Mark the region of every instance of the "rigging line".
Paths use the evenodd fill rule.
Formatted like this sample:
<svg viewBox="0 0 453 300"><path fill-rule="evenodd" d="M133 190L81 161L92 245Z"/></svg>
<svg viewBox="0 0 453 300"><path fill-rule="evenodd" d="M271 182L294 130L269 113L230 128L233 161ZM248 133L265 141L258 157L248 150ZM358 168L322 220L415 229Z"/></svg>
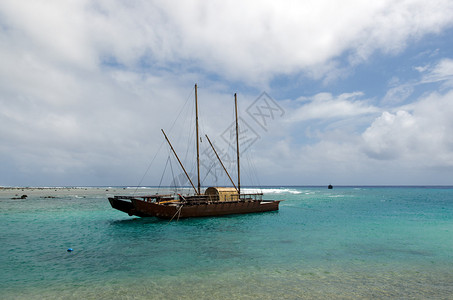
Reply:
<svg viewBox="0 0 453 300"><path fill-rule="evenodd" d="M203 179L202 178L202 183L204 182L209 175L210 174L212 174L214 178L215 178L216 178L216 181L217 184L217 180L216 175L215 177L215 172L212 172L212 168L214 167L214 164L211 164L210 168L207 171Z"/></svg>
<svg viewBox="0 0 453 300"><path fill-rule="evenodd" d="M254 162L252 158L252 154L248 151L251 151L251 149L248 150L246 154L247 161L250 172L249 174L248 174L250 178L253 185L257 185L255 186L260 189L260 192L262 192L261 184L260 183L259 178Z"/></svg>
<svg viewBox="0 0 453 300"><path fill-rule="evenodd" d="M263 193L262 185L260 181L260 178L259 178L256 166L253 163L252 166L252 172L253 172L255 177L257 181L257 184L259 188L261 193Z"/></svg>
<svg viewBox="0 0 453 300"><path fill-rule="evenodd" d="M193 166L193 157L190 162L188 158L190 152L194 146L192 142L194 138L195 126L193 120L193 116L195 113L194 109L194 105L188 105L189 100L193 97L191 95L195 87L194 87L189 95L183 108L184 111L190 110L192 111L183 115L185 116L181 116L181 111L177 119L183 119L180 123L184 129L189 129L188 135L185 130L179 130L176 135L175 133L176 139L173 140L176 141L176 144L180 144L181 140L185 142L185 145L190 145L185 148L185 152L182 160L186 162L186 166ZM189 172L192 173L192 170Z"/></svg>
<svg viewBox="0 0 453 300"><path fill-rule="evenodd" d="M245 154L244 152L245 156L244 159L246 160L248 169L246 173L246 174L249 179L251 184L254 185L255 183L255 181L253 175L251 171L251 159L249 153L250 150L248 148Z"/></svg>
<svg viewBox="0 0 453 300"><path fill-rule="evenodd" d="M174 186L175 190L175 194L177 192L176 183L176 182L173 170L173 169L171 161L171 157L170 160L170 167L172 175ZM169 157L171 155L170 153L170 149L168 149L169 153ZM170 187L172 187L171 184Z"/></svg>
<svg viewBox="0 0 453 300"><path fill-rule="evenodd" d="M227 151L230 161L229 166L230 164L230 172L231 176L237 180L237 176L238 174L237 169L236 152L235 145L234 147L230 140L228 143Z"/></svg>
<svg viewBox="0 0 453 300"><path fill-rule="evenodd" d="M190 173L193 173L193 169L195 168L194 163L194 156L196 155L190 155L189 157L189 152L193 154L195 153L195 149L196 145L197 144L193 143L194 138L195 126L190 125L189 128L189 133L187 136L187 141L186 145L188 145L185 152L184 161L186 161L188 166L190 166ZM189 123L190 124L193 122Z"/></svg>
<svg viewBox="0 0 453 300"><path fill-rule="evenodd" d="M144 174L136 187L136 188L133 193L133 196L135 196L139 186L141 186L142 183L157 156L160 151L162 147L165 142L165 140L163 140L157 151L154 156L151 162L148 166ZM194 87L193 87L188 95L184 104L173 123L170 129L170 133L171 131L176 123L176 122L184 109L189 99L191 94L194 89Z"/></svg>
<svg viewBox="0 0 453 300"><path fill-rule="evenodd" d="M173 220L175 216L179 213L178 218L179 221L180 212L183 206L183 205L182 203L177 211L173 216L168 223L168 224Z"/></svg>
<svg viewBox="0 0 453 300"><path fill-rule="evenodd" d="M186 120L185 124L190 124L185 128L189 128L189 135L187 135L188 140L187 141L187 145L193 145L193 141L196 129L196 122L195 109L195 105L192 105L192 108L190 112L191 113L186 116Z"/></svg>
<svg viewBox="0 0 453 300"><path fill-rule="evenodd" d="M181 209L179 211L177 221L178 222L181 214L181 210L183 205L181 205Z"/></svg>
<svg viewBox="0 0 453 300"><path fill-rule="evenodd" d="M187 118L189 122L184 123L189 125L185 127L189 129L189 133L187 136L187 144L185 145L189 145L186 149L185 157L184 159L191 168L190 173L193 174L196 167L196 160L195 162L196 157L195 152L196 154L196 143L194 143L196 129L195 120L193 117L195 114L195 106L193 106L190 114ZM190 152L192 154L194 154L189 156Z"/></svg>
<svg viewBox="0 0 453 300"><path fill-rule="evenodd" d="M257 181L257 184L261 194L262 192L263 194L263 187L260 181L260 178L259 178L256 166L252 164L252 172L256 175L254 175Z"/></svg>
<svg viewBox="0 0 453 300"><path fill-rule="evenodd" d="M136 188L133 193L133 195L134 197L138 189L141 185L143 181L150 169L153 163L161 149L165 141L163 140L159 147L150 163L147 168L144 174L136 187Z"/></svg>
<svg viewBox="0 0 453 300"><path fill-rule="evenodd" d="M215 172L212 172L212 170L215 166L215 164L210 164L209 168L205 166L203 167L207 170L206 171L203 178L201 180L201 184L204 185L204 183L207 177L208 177L211 173L214 179L215 177L216 186L218 181L218 180L215 174Z"/></svg>
<svg viewBox="0 0 453 300"><path fill-rule="evenodd" d="M196 168L196 164L194 163L194 159L196 151L195 149L197 144L193 142L195 138L195 126L193 120L190 116L194 115L194 109L192 109L192 112L187 117L185 122L184 123L184 128L188 129L188 134L184 136L187 140L185 141L187 146L185 147L185 151L183 160L188 168L188 174L192 177L194 173L194 169ZM193 154L194 155L189 155L189 154ZM181 134L182 136L182 131Z"/></svg>
<svg viewBox="0 0 453 300"><path fill-rule="evenodd" d="M178 144L183 140L186 146L187 145L193 145L190 142L192 139L193 130L192 123L189 119L193 112L193 108L191 112L186 114L184 118L180 124L181 124L184 129L188 129L188 130L187 134L185 130L184 131L184 132L180 130L177 135L176 139L174 140L176 144ZM183 157L183 161L187 161L188 153L190 147L186 147L186 151L184 156Z"/></svg>
<svg viewBox="0 0 453 300"><path fill-rule="evenodd" d="M227 155L230 157L230 161L234 164L232 166L230 162L230 164L232 168L230 171L231 175L237 179L237 164L236 157L237 153L236 148L236 140L235 121L236 117L235 108L233 105L233 109L231 111L231 120L233 120L229 128L229 132L228 133L229 137L227 141L227 147L226 151ZM239 129L243 128L242 127L240 123ZM240 131L239 134L240 136Z"/></svg>
<svg viewBox="0 0 453 300"><path fill-rule="evenodd" d="M259 188L260 188L259 181L259 179L257 175L253 161L251 157L251 153L247 152L246 155L248 165L250 172L248 173L251 183L255 186ZM251 151L250 149L249 151Z"/></svg>
<svg viewBox="0 0 453 300"><path fill-rule="evenodd" d="M250 165L251 171L253 175L257 182L257 186L260 190L261 194L263 192L262 187L260 180L260 177L258 176L258 172L255 164L253 159L250 159Z"/></svg>
<svg viewBox="0 0 453 300"><path fill-rule="evenodd" d="M193 87L184 104L176 119L174 124L173 124L171 129L170 130L170 134L177 120L179 120L183 111L191 110L190 114L186 113L182 118L183 118L182 122L181 122L184 127L191 127L194 122L189 122L189 118L191 118L194 114L194 105L189 105L189 100L191 100L193 95L194 87ZM182 134L183 136L183 131L179 131L179 134L176 140L178 143L181 139ZM186 124L190 124L190 126L186 126ZM193 102L191 101L190 101L191 104ZM187 110L187 106L189 106L188 108Z"/></svg>
<svg viewBox="0 0 453 300"><path fill-rule="evenodd" d="M164 175L165 175L165 172L169 163L170 157L170 156L169 154L164 168L164 171L161 177L158 188L158 192L160 190Z"/></svg>
<svg viewBox="0 0 453 300"><path fill-rule="evenodd" d="M184 104L178 114L171 127L170 128L169 132L171 133L171 132L173 128L176 123L176 122L179 118L181 114L184 110L184 109L187 104L189 99L190 99L191 95L195 88L196 87L193 87L188 95Z"/></svg>

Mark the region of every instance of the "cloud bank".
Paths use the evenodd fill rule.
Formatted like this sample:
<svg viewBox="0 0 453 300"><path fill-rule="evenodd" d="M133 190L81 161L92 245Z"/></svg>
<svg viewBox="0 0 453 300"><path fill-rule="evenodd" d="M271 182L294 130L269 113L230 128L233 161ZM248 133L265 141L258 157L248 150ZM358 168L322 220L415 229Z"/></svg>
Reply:
<svg viewBox="0 0 453 300"><path fill-rule="evenodd" d="M231 2L219 1L34 1L30 2L5 0L0 3L0 103L1 164L0 185L134 185L146 168L146 163L161 144L160 128L172 126L176 109L183 106L195 82L199 82L208 132L222 132L230 123L223 113L231 111L231 95L239 87L242 108L248 107L262 90L267 90L286 111L285 117L268 132L259 131L261 152L254 155L266 183L276 183L275 178L281 178L280 184L324 183L323 173L342 174L346 169L349 174L340 183L349 184L387 183L387 172L396 169L419 170L419 166L449 169L451 165L451 107L453 68L452 58L444 55L413 64L411 70L419 75L409 79L397 78L380 97L365 88L330 92L328 84L355 77L356 67L363 67L384 57L404 56L405 51L429 37L445 34L453 24L453 3L449 1L381 1L374 3L359 1L332 2L268 1ZM280 85L273 81L283 75L294 86L293 97L280 97ZM297 88L306 79L320 84L318 90L309 96ZM422 169L412 182L423 182ZM395 66L385 66L391 80ZM363 175L372 173L370 181L362 181ZM184 129L176 123L174 133ZM147 182L156 184L157 175ZM448 40L441 46L449 49ZM299 176L305 181L291 180ZM330 161L329 167L319 167Z"/></svg>

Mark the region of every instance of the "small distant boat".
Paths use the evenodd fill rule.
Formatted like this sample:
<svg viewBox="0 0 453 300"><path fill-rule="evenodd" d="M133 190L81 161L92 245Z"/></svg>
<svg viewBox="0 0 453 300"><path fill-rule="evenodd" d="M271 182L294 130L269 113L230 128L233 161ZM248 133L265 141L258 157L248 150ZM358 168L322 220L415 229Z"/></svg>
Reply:
<svg viewBox="0 0 453 300"><path fill-rule="evenodd" d="M328 189L333 189L333 187L330 183L328 186Z"/></svg>
<svg viewBox="0 0 453 300"><path fill-rule="evenodd" d="M197 91L197 84L195 87L196 138L197 152L197 166L198 184L196 188L164 131L162 132L171 149L195 192L193 195L185 196L179 194L173 195L128 196L115 196L108 199L113 208L122 211L132 216L133 215L141 217L156 217L164 219L204 217L222 216L222 215L255 213L271 211L275 211L279 209L279 203L284 200L262 200L263 193L251 193L247 194L241 192L240 179L239 141L238 132L239 134L237 107L237 95L235 95L236 141L238 185L236 186L227 171L207 135L207 139L233 186L234 187L208 187L203 194L201 193L200 180L199 154L198 114Z"/></svg>

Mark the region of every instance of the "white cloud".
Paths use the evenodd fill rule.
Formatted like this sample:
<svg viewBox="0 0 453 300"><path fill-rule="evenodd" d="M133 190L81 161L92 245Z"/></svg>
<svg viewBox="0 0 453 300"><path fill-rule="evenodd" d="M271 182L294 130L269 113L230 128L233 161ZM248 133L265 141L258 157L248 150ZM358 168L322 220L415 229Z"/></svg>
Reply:
<svg viewBox="0 0 453 300"><path fill-rule="evenodd" d="M200 93L206 100L201 110L206 112L209 132L221 132L230 122L224 113L230 111L231 90L227 90L228 82L244 82L245 89L266 87L271 79L281 74L300 78L301 74L329 82L352 72L350 68L366 60L375 52L396 53L418 38L430 33L438 33L452 24L453 5L452 1L344 1L336 3L326 0L311 3L298 1L252 1L245 2L211 1L88 1L21 1L5 0L0 2L0 131L2 140L0 147L1 160L13 171L19 166L23 173L1 174L0 185L12 178L24 182L51 178L56 185L62 182L77 184L73 179L101 184L136 184L135 180L146 167L147 158L157 149L162 139L159 129L171 127L175 114L175 107L181 106L194 82L202 83ZM343 166L342 161L364 156L357 149L357 124L361 126L383 110L373 105L361 92L345 93L339 92L339 96L318 92L306 101L287 104L286 124L277 125L268 133L274 142L280 132L288 133L284 140L278 142L278 153L284 153L287 166L304 161L296 150L310 157L313 165L325 155ZM403 121L413 119L415 126L433 134L443 132L442 137L436 136L431 142L442 151L442 157L449 162L447 131L442 126L451 129L451 122L437 104L422 111L421 103L411 108L401 108L407 115L388 112L390 119L380 118L368 130L367 153L379 156L386 151L400 157L403 149L408 149L409 140L404 138L393 145L382 132L390 129L411 136L418 148L428 137L415 137L414 129L402 127ZM451 60L446 59L435 65L427 64L428 68L418 68L426 82L451 82ZM299 142L295 151L292 144L297 137L290 135L305 129L297 126L306 121L318 121L329 125L325 128L313 127L314 136L323 139L319 144L305 147ZM389 93L397 104L410 94L410 89L395 86ZM449 107L448 100L440 100L433 94L432 103L445 102L445 107ZM244 95L245 107L257 95ZM435 117L437 126L423 120ZM178 134L182 126L178 123L173 133Z"/></svg>
<svg viewBox="0 0 453 300"><path fill-rule="evenodd" d="M398 104L405 101L405 100L411 96L414 90L414 88L412 84L401 84L388 90L382 101L383 103L388 104Z"/></svg>
<svg viewBox="0 0 453 300"><path fill-rule="evenodd" d="M430 68L426 68L422 69L425 73L422 79L421 83L427 83L445 81L446 85L453 86L453 60L449 58L445 58L440 60L436 65Z"/></svg>
<svg viewBox="0 0 453 300"><path fill-rule="evenodd" d="M414 69L421 73L422 73L428 70L431 67L428 65L424 65L426 66L418 66L414 67Z"/></svg>
<svg viewBox="0 0 453 300"><path fill-rule="evenodd" d="M450 184L449 175L453 169L453 118L453 89L443 94L434 92L408 105L397 107L391 111L384 111L375 118L370 113L366 119L361 119L359 115L351 116L350 126L341 126L327 117L320 120L329 124L325 128L312 123L319 114L308 114L305 119L316 132L310 136L301 131L302 127L296 122L287 123L288 129L278 137L264 135L256 147L260 149L255 155L258 164L258 172L267 180L274 178L287 178L289 184L357 184ZM348 116L338 114L344 123ZM364 124L368 124L363 130L359 130ZM324 95L325 99L333 99L329 96Z"/></svg>
<svg viewBox="0 0 453 300"><path fill-rule="evenodd" d="M345 93L335 97L329 93L321 93L314 96L310 99L308 103L290 111L289 116L285 121L292 122L298 122L312 120L314 119L325 120L337 118L351 118L366 114L376 113L380 110L378 108L368 104L367 100L361 100L357 99L364 95L360 92L356 92L354 93ZM304 100L307 101L306 97Z"/></svg>
<svg viewBox="0 0 453 300"><path fill-rule="evenodd" d="M416 89L425 84L432 83L441 83L444 88L448 88L453 86L453 60L449 58L444 58L434 63L429 64L422 66L417 66L413 68L421 74L421 78L409 80L406 82L400 82L400 78L393 77L389 84L391 87L382 100L382 104L394 106L402 103L412 95Z"/></svg>
<svg viewBox="0 0 453 300"><path fill-rule="evenodd" d="M392 52L402 51L411 39L420 37L428 33L436 33L446 26L452 25L453 4L449 0L429 1L379 1L373 3L355 0L334 3L324 0L313 5L307 2L289 1L282 2L266 1L238 2L218 1L185 1L176 3L171 1L136 1L132 3L113 1L64 1L34 1L30 3L11 1L4 1L0 8L4 17L3 23L7 29L7 34L13 34L23 47L36 51L46 59L92 70L104 59L112 59L129 67L135 67L145 60L148 64L167 68L184 69L197 67L229 79L244 80L250 83L261 83L278 74L289 74L303 71L317 76L328 77L335 73L336 64L331 63L346 52L350 53L350 61L353 65L366 59L375 51Z"/></svg>
<svg viewBox="0 0 453 300"><path fill-rule="evenodd" d="M453 91L450 91L443 95L434 93L408 106L403 107L395 113L385 112L371 124L371 126L363 133L364 149L367 155L373 158L381 160L392 160L399 159L406 162L415 163L421 166L439 167L443 166L448 167L453 167L453 138L451 134L453 130L453 121L451 117L453 114Z"/></svg>
<svg viewBox="0 0 453 300"><path fill-rule="evenodd" d="M414 139L414 134L420 130L417 125L412 115L405 111L399 111L395 114L387 112L383 112L381 116L375 120L371 126L364 132L363 137L367 147L366 151L371 157L381 159L395 159L411 150L415 147L413 139Z"/></svg>

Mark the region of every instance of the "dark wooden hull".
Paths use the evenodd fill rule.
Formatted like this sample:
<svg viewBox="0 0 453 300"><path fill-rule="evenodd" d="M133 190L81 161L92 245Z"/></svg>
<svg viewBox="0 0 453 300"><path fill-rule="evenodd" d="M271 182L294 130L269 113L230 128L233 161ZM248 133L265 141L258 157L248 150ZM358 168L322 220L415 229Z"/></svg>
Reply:
<svg viewBox="0 0 453 300"><path fill-rule="evenodd" d="M128 199L108 198L112 208L119 210L126 213L131 216L134 215L142 217L146 217L147 216L140 213L141 212L136 211L132 202Z"/></svg>
<svg viewBox="0 0 453 300"><path fill-rule="evenodd" d="M191 205L187 204L183 205L171 204L162 204L144 201L139 199L131 199L134 209L142 216L164 218L162 219L204 217L219 216L233 214L243 214L265 212L278 210L280 201L262 200L256 200L236 202L220 202L204 204L197 204Z"/></svg>

